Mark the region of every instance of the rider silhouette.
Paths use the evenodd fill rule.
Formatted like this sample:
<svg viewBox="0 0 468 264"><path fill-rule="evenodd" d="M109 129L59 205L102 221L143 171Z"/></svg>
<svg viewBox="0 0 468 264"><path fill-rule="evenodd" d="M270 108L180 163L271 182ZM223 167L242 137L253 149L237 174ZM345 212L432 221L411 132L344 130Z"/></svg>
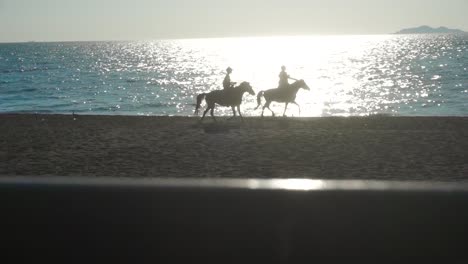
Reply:
<svg viewBox="0 0 468 264"><path fill-rule="evenodd" d="M288 79L296 80L295 78L291 78L287 73L286 71L286 67L284 66L281 67L282 70L279 75L280 81L279 79L279 84L278 88L281 89L289 87L289 84Z"/></svg>
<svg viewBox="0 0 468 264"><path fill-rule="evenodd" d="M224 90L230 89L233 88L236 83L237 82L231 82L230 75L232 72L233 71L232 68L228 67L226 70L227 73L223 81L223 86Z"/></svg>

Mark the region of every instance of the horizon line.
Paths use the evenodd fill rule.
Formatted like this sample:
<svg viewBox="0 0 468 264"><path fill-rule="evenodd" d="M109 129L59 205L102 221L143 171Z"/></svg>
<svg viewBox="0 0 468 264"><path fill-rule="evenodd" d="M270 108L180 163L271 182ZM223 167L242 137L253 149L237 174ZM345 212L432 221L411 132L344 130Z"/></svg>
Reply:
<svg viewBox="0 0 468 264"><path fill-rule="evenodd" d="M55 43L92 42L125 42L148 41L162 41L185 40L191 40L214 39L228 39L251 38L276 38L313 37L322 37L345 36L375 36L398 35L431 35L456 34L454 33L430 33L408 34L399 34L396 32L392 33L382 33L378 34L374 33L364 34L351 34L347 33L337 34L302 34L280 35L256 35L234 36L217 36L195 37L180 37L168 38L134 39L108 39L96 40L98 39L90 40L30 40L8 41L0 41L0 44L13 44L36 43ZM468 32L463 31L466 35Z"/></svg>

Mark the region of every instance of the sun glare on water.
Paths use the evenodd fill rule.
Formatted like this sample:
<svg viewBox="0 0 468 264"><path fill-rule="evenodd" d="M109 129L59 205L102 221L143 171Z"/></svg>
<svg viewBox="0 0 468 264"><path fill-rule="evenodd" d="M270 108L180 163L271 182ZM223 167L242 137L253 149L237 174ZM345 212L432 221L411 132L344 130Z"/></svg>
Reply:
<svg viewBox="0 0 468 264"><path fill-rule="evenodd" d="M94 114L171 115L193 116L197 95L221 89L226 67L234 68L230 79L239 84L244 81L249 82L256 93L278 87L279 75L283 64L291 77L304 80L311 91L298 90L296 101L301 106L301 116L363 116L376 114L397 115L466 115L467 89L464 81L466 77L467 36L426 35L420 36L381 35L377 36L320 36L262 37L170 40L118 42L66 43L45 43L14 46L12 50L0 55L11 73L4 82L9 83L26 76L35 82L22 82L19 87L29 92L0 105L0 111L47 111L57 113L83 112ZM257 97L245 94L241 108L245 116L260 116L262 109L256 109ZM271 108L278 115L283 114L284 104L273 102ZM299 116L298 106L290 104L286 116ZM231 108L217 107L214 115L231 115ZM3 92L7 95L17 93L17 86L8 84ZM46 64L38 64L34 54L39 54Z"/></svg>

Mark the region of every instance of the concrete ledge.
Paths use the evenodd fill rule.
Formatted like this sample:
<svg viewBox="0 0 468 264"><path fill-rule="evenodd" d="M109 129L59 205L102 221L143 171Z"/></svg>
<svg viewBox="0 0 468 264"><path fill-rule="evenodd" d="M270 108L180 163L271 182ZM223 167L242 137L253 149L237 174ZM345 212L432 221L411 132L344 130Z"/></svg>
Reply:
<svg viewBox="0 0 468 264"><path fill-rule="evenodd" d="M55 258L63 260L89 260L97 256L110 261L121 260L136 262L143 260L157 261L162 259L213 262L249 262L290 263L305 259L311 261L318 257L353 257L374 259L378 257L394 258L405 257L468 259L468 209L468 189L466 183L425 183L341 181L324 181L291 179L285 180L151 179L79 178L44 178L0 177L1 225L5 230L2 234L4 252L22 251L22 255L36 260Z"/></svg>

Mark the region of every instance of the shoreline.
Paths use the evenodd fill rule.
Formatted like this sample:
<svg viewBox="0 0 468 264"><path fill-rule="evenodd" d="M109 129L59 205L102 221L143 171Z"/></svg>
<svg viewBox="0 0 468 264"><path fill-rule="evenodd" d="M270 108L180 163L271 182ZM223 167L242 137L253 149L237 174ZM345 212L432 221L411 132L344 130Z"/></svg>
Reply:
<svg viewBox="0 0 468 264"><path fill-rule="evenodd" d="M468 117L387 116L383 115L364 117L330 117L274 118L246 117L243 124L239 120L227 121L227 117L218 117L219 123L215 125L209 116L202 125L198 123L199 117L167 116L78 115L64 114L8 114L0 114L0 176L68 176L153 177L222 178L285 178L432 181L463 181L468 179Z"/></svg>

